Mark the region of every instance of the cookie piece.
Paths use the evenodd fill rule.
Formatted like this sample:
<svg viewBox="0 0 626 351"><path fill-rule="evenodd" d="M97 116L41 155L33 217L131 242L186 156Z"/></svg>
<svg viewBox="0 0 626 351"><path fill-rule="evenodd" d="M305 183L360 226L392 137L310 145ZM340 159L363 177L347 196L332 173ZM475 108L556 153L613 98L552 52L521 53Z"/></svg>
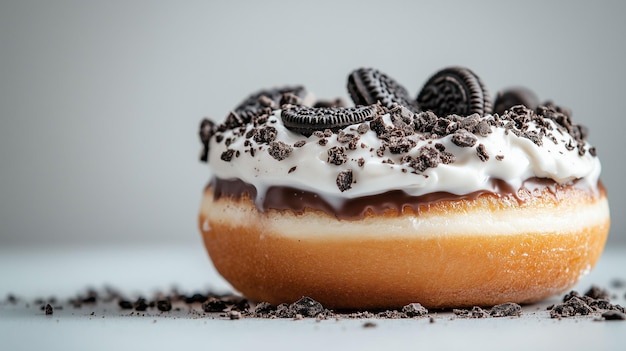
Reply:
<svg viewBox="0 0 626 351"><path fill-rule="evenodd" d="M491 113L492 107L491 99L485 86L478 76L470 70L464 67L449 67L438 72L429 79L424 85L417 98L417 103L422 110L426 111L430 110L438 116L443 117L453 114L463 116L468 116L476 113L482 116Z"/></svg>
<svg viewBox="0 0 626 351"><path fill-rule="evenodd" d="M380 102L384 107L391 108L395 104L399 104L404 106L415 112L419 112L419 107L409 95L406 89L393 79L385 74L373 68L359 68L351 73L348 77L348 91L353 101L357 105L371 105Z"/></svg>
<svg viewBox="0 0 626 351"><path fill-rule="evenodd" d="M281 103L287 103L294 105L302 102L305 98L308 92L303 86L287 86L261 90L252 94L242 102L234 109L234 113L238 116L238 124L242 125L249 122L253 116L267 108L280 108ZM238 126L230 126L230 128L234 128Z"/></svg>
<svg viewBox="0 0 626 351"><path fill-rule="evenodd" d="M495 99L493 112L501 115L512 107L518 105L523 105L532 110L536 109L539 105L539 99L535 93L529 89L524 87L514 87L498 92Z"/></svg>
<svg viewBox="0 0 626 351"><path fill-rule="evenodd" d="M350 125L357 124L373 119L378 114L378 109L376 105L369 105L369 106L325 108L327 107L307 107L303 106L291 107L283 110L281 114L281 118L285 126L292 131L297 132L306 136L310 136L314 131L323 131L327 129L334 131L344 128Z"/></svg>

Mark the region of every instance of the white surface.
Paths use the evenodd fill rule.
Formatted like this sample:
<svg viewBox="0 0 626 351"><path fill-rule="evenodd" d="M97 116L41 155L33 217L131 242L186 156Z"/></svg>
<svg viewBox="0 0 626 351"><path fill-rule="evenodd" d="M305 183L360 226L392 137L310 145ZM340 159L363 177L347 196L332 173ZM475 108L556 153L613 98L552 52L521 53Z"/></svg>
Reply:
<svg viewBox="0 0 626 351"><path fill-rule="evenodd" d="M517 318L460 319L448 312L433 314L436 323L429 323L428 318L396 320L371 319L377 327L364 329L365 320L328 320L317 322L313 319L293 320L243 319L239 320L215 319L190 314L186 311L163 313L149 310L145 316L136 316L116 308L88 307L77 309L67 306L48 317L31 301L37 297L48 298L55 295L62 302L89 287L99 288L109 284L126 293L141 293L149 296L157 290L166 291L174 284L184 292L228 289L228 285L216 275L202 247L198 246L166 247L162 246L126 247L83 247L38 249L4 247L0 250L0 348L5 350L164 349L290 349L294 350L347 349L455 349L479 349L624 350L625 321L596 322L592 316L558 320L550 318L545 306L558 302L561 295L535 305L523 306L523 315ZM611 302L625 305L625 288L612 288L610 282L615 279L626 280L626 248L609 248L593 271L574 288L583 294L593 283L618 294ZM8 304L5 299L10 292L22 299L15 305Z"/></svg>

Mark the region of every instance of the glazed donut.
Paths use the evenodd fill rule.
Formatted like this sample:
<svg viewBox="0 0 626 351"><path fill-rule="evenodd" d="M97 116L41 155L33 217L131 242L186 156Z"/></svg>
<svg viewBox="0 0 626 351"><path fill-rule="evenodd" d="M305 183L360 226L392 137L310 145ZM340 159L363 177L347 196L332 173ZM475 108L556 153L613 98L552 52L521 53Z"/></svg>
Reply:
<svg viewBox="0 0 626 351"><path fill-rule="evenodd" d="M302 88L292 92L287 88L258 92L258 109L244 118L235 109L220 126L207 119L201 123L200 136L204 146L202 158L210 165L211 177L204 191L198 222L208 253L219 273L247 298L277 305L309 296L331 309L374 309L397 308L417 302L428 308L491 306L505 302L530 303L567 290L592 269L603 250L610 224L607 194L599 178L601 167L594 148L586 142L586 129L571 122L570 112L550 104L538 106L509 106L502 115L493 114L485 85L468 69L456 67L440 71L427 82L412 106L404 106L406 90L400 90L402 99L393 100L399 91L383 91L401 86L378 71L368 76L381 77L384 84L362 79L364 68L351 74L348 88L355 102L372 100L354 95L371 93L379 103L352 107L316 107L307 102ZM436 84L453 84L451 89L438 89ZM453 104L440 102L451 101L448 95L456 92ZM477 88L483 101L476 104ZM435 78L447 77L447 83ZM435 109L432 101L440 101Z"/></svg>

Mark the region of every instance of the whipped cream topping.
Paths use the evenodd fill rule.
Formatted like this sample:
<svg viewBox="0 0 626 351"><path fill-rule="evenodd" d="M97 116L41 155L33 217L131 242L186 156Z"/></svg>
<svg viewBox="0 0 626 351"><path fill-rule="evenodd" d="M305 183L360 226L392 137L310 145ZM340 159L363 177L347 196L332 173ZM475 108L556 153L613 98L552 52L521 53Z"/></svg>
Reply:
<svg viewBox="0 0 626 351"><path fill-rule="evenodd" d="M266 190L273 186L288 187L315 192L329 203L337 206L345 199L381 194L394 190L401 190L413 197L440 191L463 196L477 191L498 192L492 187L494 178L505 182L515 189L520 188L525 180L536 178L552 179L560 185L577 180L577 184L596 190L602 167L593 149L586 141L574 137L552 119L542 118L541 126L533 121L524 124L523 134L500 122L498 115L474 116L481 121L489 122L489 130L482 133L470 133L471 146L459 141L459 135L429 136L419 133L402 136L401 150L395 149L382 139L370 122L357 123L336 132L316 133L308 137L287 129L282 122L280 109L273 111L263 123L264 132L254 122L217 132L210 138L208 159L212 176L222 179L239 179L257 188L257 205L263 202ZM423 169L410 162L421 157L425 150L439 150L442 161ZM389 131L394 127L394 119L388 111L379 119ZM270 142L263 134L270 134Z"/></svg>

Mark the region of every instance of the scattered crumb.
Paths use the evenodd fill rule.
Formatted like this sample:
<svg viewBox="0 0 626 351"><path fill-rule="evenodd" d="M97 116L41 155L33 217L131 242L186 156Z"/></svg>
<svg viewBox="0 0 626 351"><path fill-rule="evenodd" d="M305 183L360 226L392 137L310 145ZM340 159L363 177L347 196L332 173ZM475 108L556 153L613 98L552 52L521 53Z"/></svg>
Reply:
<svg viewBox="0 0 626 351"><path fill-rule="evenodd" d="M626 313L620 311L614 310L610 310L603 313L602 313L601 317L602 317L606 320L626 320Z"/></svg>
<svg viewBox="0 0 626 351"><path fill-rule="evenodd" d="M63 303L54 298L44 299L40 298L25 304L27 309L35 306L47 315L52 315L57 310L61 310L68 305L77 307L87 304L95 310L89 312L89 316L101 314L95 306L102 305L107 306L104 313L110 306L124 316L131 317L139 317L180 318L181 314L189 314L192 318L231 319L255 318L270 319L286 319L299 320L313 318L318 322L330 319L342 320L347 319L367 319L363 328L377 327L377 323L371 319L398 319L427 318L428 323L436 323L436 318L418 302L406 305L396 310L372 311L330 311L317 301L309 297L304 297L290 304L285 303L275 306L265 302L251 302L238 295L203 293L183 294L174 289L166 294L160 293L151 298L140 296L132 299L116 291L100 292L90 291L86 294L79 294ZM593 286L583 294L573 290L563 295L562 302L548 306L547 313L540 310L538 306L528 306L533 312L526 312L531 315L557 319L576 317L594 321L619 321L626 320L626 312L622 306L611 302L615 293L597 286ZM523 309L519 304L508 302L490 307L475 306L471 308L463 308L439 311L443 313L451 312L450 321L458 318L471 319L510 317L518 317L522 315ZM12 304L23 300L16 296L12 295L5 301Z"/></svg>

